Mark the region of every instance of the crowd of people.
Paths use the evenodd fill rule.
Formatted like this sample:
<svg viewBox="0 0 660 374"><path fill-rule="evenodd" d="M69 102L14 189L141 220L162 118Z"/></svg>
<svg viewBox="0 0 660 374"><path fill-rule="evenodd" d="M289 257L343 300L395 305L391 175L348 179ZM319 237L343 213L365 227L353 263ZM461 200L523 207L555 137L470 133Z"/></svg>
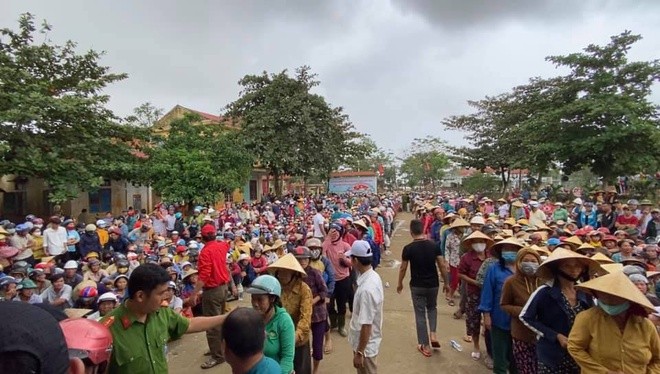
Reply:
<svg viewBox="0 0 660 374"><path fill-rule="evenodd" d="M471 359L483 362L496 373L660 373L660 341L658 334L660 323L660 262L658 255L660 208L649 200L620 202L615 194L593 196L589 199L576 198L571 201L559 201L512 198L493 200L484 196L463 197L447 194L418 195L410 201L417 218L409 224L413 242L403 248L397 291L401 293L408 266L411 270L410 288L415 312L419 352L429 358L440 345L436 334L437 298L440 293L449 305L457 307L454 318L465 319L465 342L472 345ZM482 357L482 337L487 354Z"/></svg>
<svg viewBox="0 0 660 374"><path fill-rule="evenodd" d="M169 342L191 332L206 331L209 357L201 367L207 369L226 362L248 369L243 361L228 356L223 346L230 337L226 337L227 302L250 295L253 308L261 316L264 329L262 370L248 372L316 373L325 354L333 351L332 331L349 340L355 353L354 366L359 370L375 370L382 319L383 291L379 276L374 272L387 248L400 198L394 195L287 197L262 203L230 205L218 210L204 206L193 207L159 204L150 213L129 208L116 217L109 213L98 218L84 210L76 217L55 215L46 220L30 215L20 222L0 221L0 299L6 302L17 302L66 313L72 317L93 321L106 328L114 338L112 354L108 356L106 365L110 373L161 372L168 370L165 358ZM368 341L362 341L362 325L369 325ZM361 293L376 295L365 299L353 295ZM347 310L351 310L351 320L347 322Z"/></svg>

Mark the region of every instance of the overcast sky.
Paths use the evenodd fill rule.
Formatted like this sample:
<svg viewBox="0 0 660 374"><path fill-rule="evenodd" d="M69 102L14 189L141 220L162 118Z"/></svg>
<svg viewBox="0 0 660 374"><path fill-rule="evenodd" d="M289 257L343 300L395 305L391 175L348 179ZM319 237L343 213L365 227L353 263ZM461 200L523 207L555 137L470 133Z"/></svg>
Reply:
<svg viewBox="0 0 660 374"><path fill-rule="evenodd" d="M83 50L91 48L108 52L103 61L117 72L128 72L129 78L110 87L111 109L123 117L141 103L148 101L167 111L177 104L216 114L239 95L238 80L246 74L294 69L301 65L310 65L322 83L318 90L332 105L344 107L359 131L370 134L379 146L399 152L414 138L434 134L453 144L464 143L462 134L445 131L440 123L444 117L469 112L466 101L501 93L533 76L548 76L557 73L553 66L544 61L544 56L577 52L589 43L606 44L610 36L628 29L645 37L630 53L632 59L656 59L660 50L660 0L465 0L277 1L149 0L120 2L83 0L51 1L1 0L0 27L16 28L18 14L29 11L54 26L50 36L54 41L75 40Z"/></svg>

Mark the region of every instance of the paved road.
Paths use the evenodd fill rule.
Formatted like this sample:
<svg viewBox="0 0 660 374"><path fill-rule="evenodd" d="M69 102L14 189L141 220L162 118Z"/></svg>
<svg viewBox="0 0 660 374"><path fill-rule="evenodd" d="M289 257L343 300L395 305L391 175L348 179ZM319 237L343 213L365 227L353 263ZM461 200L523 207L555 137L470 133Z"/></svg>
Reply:
<svg viewBox="0 0 660 374"><path fill-rule="evenodd" d="M471 346L461 341L465 328L465 320L454 320L451 315L455 309L447 305L441 294L439 298L438 321L438 336L443 348L428 359L416 351L416 338L412 308L412 303L407 285L401 295L396 294L396 282L401 251L402 247L410 241L409 232L407 228L412 215L404 213L397 216L401 224L392 239L392 254L388 257L384 257L384 268L378 270L384 282L389 282L390 287L385 289L383 338L378 359L379 373L386 374L419 373L489 373L488 369L484 366L483 361L475 362L470 358ZM171 343L169 360L170 372L191 374L202 373L232 373L226 363L209 370L203 370L198 366L206 360L203 354L207 349L204 333L187 335L179 341ZM319 372L324 373L354 373L352 366L352 353L346 340L335 333L333 341L335 350L323 360ZM449 343L452 338L461 342L464 349L460 352L451 349ZM233 301L232 306L249 306L249 299L239 303Z"/></svg>

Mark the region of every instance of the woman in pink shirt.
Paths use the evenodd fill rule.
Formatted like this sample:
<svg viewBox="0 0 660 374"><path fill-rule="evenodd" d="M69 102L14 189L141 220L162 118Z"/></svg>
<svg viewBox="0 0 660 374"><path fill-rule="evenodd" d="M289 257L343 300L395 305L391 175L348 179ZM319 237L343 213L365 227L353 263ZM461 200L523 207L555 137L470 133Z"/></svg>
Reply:
<svg viewBox="0 0 660 374"><path fill-rule="evenodd" d="M330 225L329 232L323 244L323 251L332 264L335 272L335 288L334 292L330 297L330 302L328 305L328 312L330 316L331 329L336 328L341 336L346 337L347 333L345 326L346 307L352 293L352 285L350 277L351 263L345 254L352 247L342 239L344 229L341 225L334 223Z"/></svg>

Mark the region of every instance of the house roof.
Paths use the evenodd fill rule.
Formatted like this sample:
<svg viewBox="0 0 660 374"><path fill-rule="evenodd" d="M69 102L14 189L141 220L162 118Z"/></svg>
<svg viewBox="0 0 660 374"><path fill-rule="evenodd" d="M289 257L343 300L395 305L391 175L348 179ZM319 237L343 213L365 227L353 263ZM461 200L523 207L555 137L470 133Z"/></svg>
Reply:
<svg viewBox="0 0 660 374"><path fill-rule="evenodd" d="M198 114L205 119L216 122L220 123L220 122L224 121L224 118L204 112L187 108L184 107L184 108L189 110Z"/></svg>

